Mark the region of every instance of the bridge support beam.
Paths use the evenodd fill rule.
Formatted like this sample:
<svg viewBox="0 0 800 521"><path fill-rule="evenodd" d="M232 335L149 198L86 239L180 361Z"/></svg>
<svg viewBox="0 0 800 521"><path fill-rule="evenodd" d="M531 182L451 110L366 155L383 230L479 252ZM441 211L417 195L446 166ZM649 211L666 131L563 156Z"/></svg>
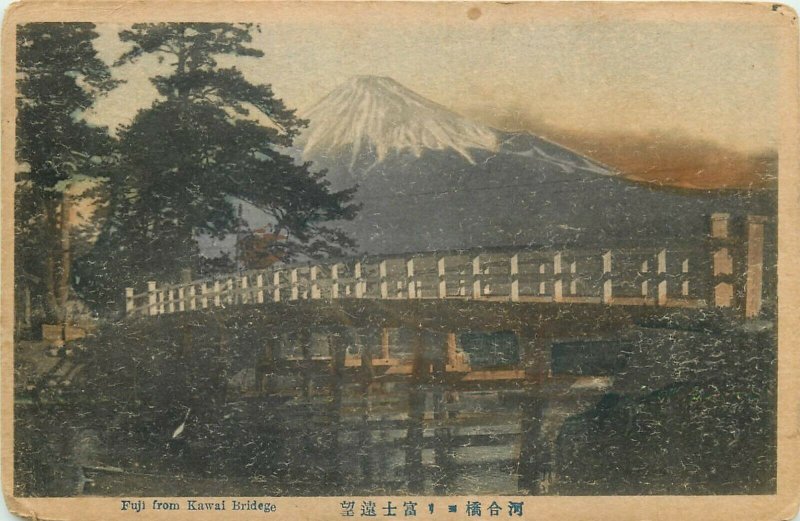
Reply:
<svg viewBox="0 0 800 521"><path fill-rule="evenodd" d="M543 417L549 405L548 401L544 398L544 391L551 373L551 341L538 331L518 334L518 342L522 351L521 355L529 388L528 396L524 402L521 426L518 475L518 485L521 490L535 496L541 493L541 483L551 467L552 456L548 445L543 435L542 428Z"/></svg>
<svg viewBox="0 0 800 521"><path fill-rule="evenodd" d="M447 493L455 477L455 450L453 446L453 435L451 427L444 424L450 416L447 409L450 392L446 387L446 374L448 359L444 358L436 358L433 367L433 387L432 391L433 417L437 424L434 430L434 455L435 473L432 480L434 493L439 495Z"/></svg>
<svg viewBox="0 0 800 521"><path fill-rule="evenodd" d="M342 468L342 457L340 447L340 436L344 382L344 373L346 353L346 338L342 331L333 331L328 336L331 358L331 370L330 391L331 399L330 406L331 428L327 445L330 458L327 473L328 482L336 486L340 485L343 481Z"/></svg>
<svg viewBox="0 0 800 521"><path fill-rule="evenodd" d="M426 395L424 383L428 376L428 365L424 359L425 349L423 332L419 329L414 335L412 376L409 388L409 403L408 426L406 438L406 446L405 467L408 486L408 491L413 494L423 493L425 488L425 478L422 460L424 421Z"/></svg>
<svg viewBox="0 0 800 521"><path fill-rule="evenodd" d="M361 404L362 416L359 431L359 438L361 478L364 485L372 485L374 470L371 456L373 442L370 424L371 398L371 389L374 376L371 336L368 332L355 330L354 335L354 340L360 351L361 359L360 376Z"/></svg>
<svg viewBox="0 0 800 521"><path fill-rule="evenodd" d="M551 469L551 462L552 456L542 432L543 417L547 408L547 401L534 391L524 402L521 426L518 474L518 488L530 495L538 495L542 493L542 482Z"/></svg>

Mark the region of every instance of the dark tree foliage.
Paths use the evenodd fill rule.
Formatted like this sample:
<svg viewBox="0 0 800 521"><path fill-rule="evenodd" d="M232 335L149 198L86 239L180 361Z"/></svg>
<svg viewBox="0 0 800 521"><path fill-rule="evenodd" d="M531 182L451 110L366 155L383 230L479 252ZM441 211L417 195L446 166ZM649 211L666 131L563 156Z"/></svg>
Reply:
<svg viewBox="0 0 800 521"><path fill-rule="evenodd" d="M217 56L260 57L264 53L248 46L254 27L248 24L171 23L167 24L138 24L120 33L120 38L133 46L119 58L118 64L134 61L151 52L170 65L172 74L151 78L161 97L137 115L132 123L120 130L121 167L113 176L110 219L87 266L102 277L95 278L91 293L101 308L119 300L123 286L139 286L146 280L175 280L183 269L199 270L201 259L197 238L201 234L220 238L236 230L235 200L246 200L274 218L274 233L288 237L274 246L283 259L299 254L321 256L341 253L353 244L345 235L325 223L353 218L357 208L350 203L354 190L331 192L322 172L312 172L310 163L298 164L284 152L305 122L273 95L270 85L253 85L234 67L219 67Z"/></svg>
<svg viewBox="0 0 800 521"><path fill-rule="evenodd" d="M774 335L770 332L717 331L711 334L697 334L687 337L691 343L688 349L673 331L670 341L638 354L634 352L634 362L617 378L640 382L658 380L661 372L673 370L682 377L672 379L674 383L642 395L636 393L608 394L593 408L566 421L556 442L556 493L575 495L637 494L774 494L776 467L776 407ZM639 346L657 343L643 336Z"/></svg>
<svg viewBox="0 0 800 521"><path fill-rule="evenodd" d="M20 166L16 176L15 219L15 254L17 289L24 283L31 291L48 321L60 318L59 307L69 289L69 243L64 241L62 223L66 210L63 205L69 184L82 176L95 176L103 166L103 158L111 153L112 143L104 128L93 127L78 118L77 114L89 108L97 96L113 88L117 82L113 80L106 64L98 58L92 42L98 35L91 23L33 23L17 27L17 89L16 158Z"/></svg>

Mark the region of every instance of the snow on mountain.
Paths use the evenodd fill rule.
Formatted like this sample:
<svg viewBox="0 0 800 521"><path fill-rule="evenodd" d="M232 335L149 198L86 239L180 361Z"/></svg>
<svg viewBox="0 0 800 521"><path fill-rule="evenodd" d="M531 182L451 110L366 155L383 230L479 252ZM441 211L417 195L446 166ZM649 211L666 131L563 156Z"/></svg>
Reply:
<svg viewBox="0 0 800 521"><path fill-rule="evenodd" d="M384 160L390 152L408 151L419 158L425 149L436 150L453 150L474 165L472 149L495 151L499 145L497 133L490 128L462 117L440 105L417 94L389 77L356 76L332 91L301 116L311 122L309 128L300 138L298 144L302 146L304 159L311 159L337 152L348 154L351 168L365 152L371 153L377 162Z"/></svg>

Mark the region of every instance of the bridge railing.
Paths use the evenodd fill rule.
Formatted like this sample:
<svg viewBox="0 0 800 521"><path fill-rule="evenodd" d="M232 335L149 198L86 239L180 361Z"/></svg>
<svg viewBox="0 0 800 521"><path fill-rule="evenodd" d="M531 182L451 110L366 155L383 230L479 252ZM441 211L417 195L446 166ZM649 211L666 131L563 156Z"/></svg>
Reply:
<svg viewBox="0 0 800 521"><path fill-rule="evenodd" d="M729 232L727 214L715 214L712 218L711 232L704 246L666 246L580 250L576 249L554 250L521 249L433 252L376 258L372 257L298 265L276 265L264 270L250 271L180 284L160 285L148 281L146 292L136 294L132 288L126 289L126 314L149 316L238 305L307 300L367 299L391 300L462 299L490 301L689 307L719 306L724 307L740 306L748 316L755 316L760 312L763 281L763 218L752 218L747 221L747 242L735 241Z"/></svg>

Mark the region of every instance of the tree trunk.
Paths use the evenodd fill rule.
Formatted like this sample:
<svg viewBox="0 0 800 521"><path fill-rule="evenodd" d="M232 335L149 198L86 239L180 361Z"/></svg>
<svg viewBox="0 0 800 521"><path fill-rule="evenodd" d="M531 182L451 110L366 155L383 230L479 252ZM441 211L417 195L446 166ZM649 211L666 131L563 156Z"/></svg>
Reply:
<svg viewBox="0 0 800 521"><path fill-rule="evenodd" d="M56 261L56 245L49 242L55 239L55 230L57 230L57 224L55 214L56 210L55 205L52 201L48 201L46 206L47 220L46 233L47 237L45 242L49 247L46 248L44 253L45 257L43 279L44 289L45 323L54 323L58 320L59 314L59 310L56 283L56 272L57 268Z"/></svg>
<svg viewBox="0 0 800 521"><path fill-rule="evenodd" d="M70 229L70 197L66 190L62 194L60 226L60 239L61 255L58 285L59 313L59 319L63 327L66 328L68 316L67 309L67 304L69 297L70 286L71 258Z"/></svg>

